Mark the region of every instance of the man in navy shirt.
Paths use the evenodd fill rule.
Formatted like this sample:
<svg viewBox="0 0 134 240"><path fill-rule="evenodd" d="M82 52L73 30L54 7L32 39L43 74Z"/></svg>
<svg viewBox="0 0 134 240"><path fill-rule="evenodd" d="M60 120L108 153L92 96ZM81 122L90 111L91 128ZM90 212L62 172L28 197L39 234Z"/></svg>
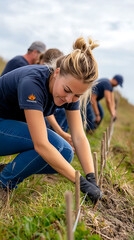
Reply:
<svg viewBox="0 0 134 240"><path fill-rule="evenodd" d="M2 73L1 76L8 72L9 72L17 68L28 65L35 64L39 59L40 54L44 52L45 52L46 48L46 46L43 42L37 41L35 43L34 41L28 49L27 53L24 55L23 56L19 55L13 58L9 61L8 62L6 66L5 67L5 68Z"/></svg>
<svg viewBox="0 0 134 240"><path fill-rule="evenodd" d="M92 94L91 101L88 103L87 108L87 129L86 127L87 132L91 130L93 130L98 127L102 120L104 116L103 108L102 107L99 101L104 98L105 98L107 106L112 118L115 120L116 118L115 102L114 101L113 88L120 84L121 88L123 84L123 77L120 75L115 75L111 80L104 78L98 80L92 90Z"/></svg>

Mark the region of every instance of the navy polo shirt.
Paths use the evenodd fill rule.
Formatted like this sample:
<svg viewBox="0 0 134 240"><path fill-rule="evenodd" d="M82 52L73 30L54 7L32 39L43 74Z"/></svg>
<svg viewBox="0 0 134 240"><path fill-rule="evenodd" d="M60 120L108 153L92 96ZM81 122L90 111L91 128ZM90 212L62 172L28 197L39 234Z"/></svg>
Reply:
<svg viewBox="0 0 134 240"><path fill-rule="evenodd" d="M9 72L17 68L22 67L30 64L28 62L23 56L17 56L13 58L9 61L8 62L6 66L5 67L5 68L2 73L1 76L8 72Z"/></svg>
<svg viewBox="0 0 134 240"><path fill-rule="evenodd" d="M24 109L33 109L41 111L45 114L43 115L46 116L53 114L57 107L53 101L53 97L49 91L49 78L51 73L49 68L44 65L27 65L29 66L22 67L14 70L0 77L0 118L11 119L22 121L25 121ZM66 110L79 110L79 101L76 102L62 105Z"/></svg>
<svg viewBox="0 0 134 240"><path fill-rule="evenodd" d="M113 91L113 88L111 82L110 83L109 79L105 78L101 78L103 79L100 79L96 81L96 85L94 86L92 90L92 94L98 95L97 96L97 101L101 100L104 96L104 91L107 90L111 92Z"/></svg>

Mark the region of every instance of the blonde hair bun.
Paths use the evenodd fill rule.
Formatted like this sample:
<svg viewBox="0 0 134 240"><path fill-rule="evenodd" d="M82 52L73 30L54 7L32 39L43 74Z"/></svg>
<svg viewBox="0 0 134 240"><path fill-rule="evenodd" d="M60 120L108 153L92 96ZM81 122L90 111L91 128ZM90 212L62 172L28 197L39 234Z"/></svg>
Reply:
<svg viewBox="0 0 134 240"><path fill-rule="evenodd" d="M79 49L83 52L86 51L89 47L89 49L93 50L94 48L99 46L99 44L96 40L95 42L90 36L88 39L88 44L86 43L84 38L82 37L81 37L77 39L73 45L73 48L74 50Z"/></svg>

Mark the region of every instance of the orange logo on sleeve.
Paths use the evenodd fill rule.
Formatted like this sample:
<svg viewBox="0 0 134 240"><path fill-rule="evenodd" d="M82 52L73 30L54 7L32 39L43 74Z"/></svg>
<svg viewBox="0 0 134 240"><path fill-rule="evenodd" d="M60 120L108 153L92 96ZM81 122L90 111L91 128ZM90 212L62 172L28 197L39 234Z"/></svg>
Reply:
<svg viewBox="0 0 134 240"><path fill-rule="evenodd" d="M32 93L29 97L28 95L28 99L31 100L35 100L36 98Z"/></svg>

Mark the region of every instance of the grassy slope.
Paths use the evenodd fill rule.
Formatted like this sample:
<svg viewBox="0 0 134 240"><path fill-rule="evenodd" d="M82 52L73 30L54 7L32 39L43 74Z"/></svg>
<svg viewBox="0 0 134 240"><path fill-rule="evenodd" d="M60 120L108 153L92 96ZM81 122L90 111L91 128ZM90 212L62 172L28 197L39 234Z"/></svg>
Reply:
<svg viewBox="0 0 134 240"><path fill-rule="evenodd" d="M107 168L104 173L105 178L103 184L104 198L98 207L97 211L94 211L92 207L89 203L84 203L82 210L82 220L77 227L75 235L75 239L122 239L124 240L133 239L132 232L132 224L133 200L131 195L133 191L132 186L133 172L134 136L134 116L133 118L134 107L129 104L124 98L120 98L118 109L118 119L115 124L109 153ZM19 186L17 190L13 191L5 206L0 202L1 213L0 214L0 240L15 239L66 239L65 199L64 194L66 190L70 190L74 193L74 185L63 177L58 175L40 176L32 176L27 179L21 184ZM97 151L98 155L98 161L100 161L100 145L103 134L110 121L109 114L105 108L105 118L100 127L93 135L88 135L92 151ZM75 155L72 165L78 170L82 171L80 165ZM9 162L14 156L8 156L6 157L0 157L0 161L5 162ZM126 157L116 170L116 168L119 163L125 154ZM119 220L120 215L125 217ZM128 223L130 225L124 229L124 224L126 227ZM103 101L104 109L106 104ZM115 218L117 212L119 216ZM83 195L81 193L81 200ZM125 220L123 219L127 216ZM120 226L121 232L119 229Z"/></svg>

